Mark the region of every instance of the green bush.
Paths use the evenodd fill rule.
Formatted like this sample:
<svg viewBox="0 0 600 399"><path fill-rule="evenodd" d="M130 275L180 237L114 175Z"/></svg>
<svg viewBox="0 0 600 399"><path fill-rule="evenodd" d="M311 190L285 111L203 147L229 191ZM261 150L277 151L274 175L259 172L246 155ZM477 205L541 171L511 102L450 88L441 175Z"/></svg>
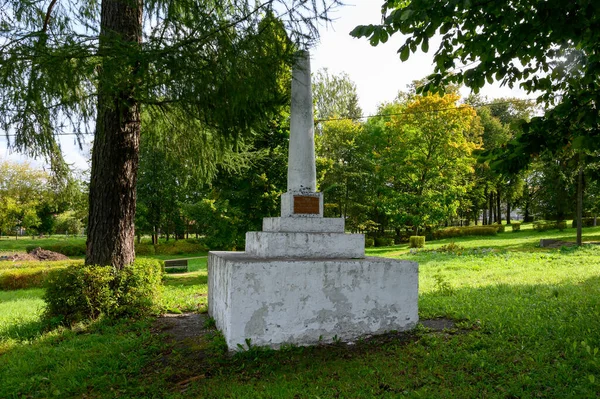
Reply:
<svg viewBox="0 0 600 399"><path fill-rule="evenodd" d="M467 236L481 236L496 235L498 231L499 226L497 225L473 226L453 227L437 230L432 233L432 239L441 239L458 237Z"/></svg>
<svg viewBox="0 0 600 399"><path fill-rule="evenodd" d="M374 239L374 243L375 247L383 247L390 246L394 245L394 238L390 237L377 237Z"/></svg>
<svg viewBox="0 0 600 399"><path fill-rule="evenodd" d="M365 247L374 247L375 243L375 241L374 239L369 237L365 237Z"/></svg>
<svg viewBox="0 0 600 399"><path fill-rule="evenodd" d="M498 230L496 231L501 232L505 232L505 225L502 225L500 222L498 225L497 223Z"/></svg>
<svg viewBox="0 0 600 399"><path fill-rule="evenodd" d="M584 217L586 218L582 218L582 227L593 227L594 225L594 218L592 217ZM577 227L577 221L575 218L572 223L572 227L575 228Z"/></svg>
<svg viewBox="0 0 600 399"><path fill-rule="evenodd" d="M540 221L535 221L533 224L533 229L537 231L545 231L554 229L558 229L562 230L567 228L567 224L566 221L554 221L538 220Z"/></svg>
<svg viewBox="0 0 600 399"><path fill-rule="evenodd" d="M411 236L409 239L409 247L412 248L423 248L425 245L425 236Z"/></svg>
<svg viewBox="0 0 600 399"><path fill-rule="evenodd" d="M511 222L511 228L513 232L521 231L520 230L520 228L521 224L517 222L513 222L512 224Z"/></svg>
<svg viewBox="0 0 600 399"><path fill-rule="evenodd" d="M67 324L85 320L93 320L102 315L109 317L132 316L139 316L156 312L160 293L162 289L162 262L151 259L139 259L132 265L121 270L117 270L111 266L89 266L81 265L71 266L61 270L53 271L48 278L44 299L47 304L44 319Z"/></svg>
<svg viewBox="0 0 600 399"><path fill-rule="evenodd" d="M150 244L141 243L139 244L135 244L135 251L136 255L143 255L141 256L154 255L155 253L155 249L154 245Z"/></svg>
<svg viewBox="0 0 600 399"><path fill-rule="evenodd" d="M45 262L31 261L15 263L11 262L0 262L0 290L12 290L28 288L36 288L43 287L49 274L54 270L63 269L77 264L81 264L82 261L65 261Z"/></svg>
<svg viewBox="0 0 600 399"><path fill-rule="evenodd" d="M190 253L202 252L207 250L206 246L199 242L195 240L175 240L164 243L161 243L154 246L155 254L160 255L180 255Z"/></svg>

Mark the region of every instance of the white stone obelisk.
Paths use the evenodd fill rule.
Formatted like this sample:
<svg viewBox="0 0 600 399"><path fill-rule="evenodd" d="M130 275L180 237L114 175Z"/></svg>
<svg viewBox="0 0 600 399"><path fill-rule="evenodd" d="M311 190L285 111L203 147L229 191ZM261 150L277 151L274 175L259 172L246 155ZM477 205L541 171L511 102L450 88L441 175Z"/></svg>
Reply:
<svg viewBox="0 0 600 399"><path fill-rule="evenodd" d="M287 192L282 195L281 217L302 217L316 218L323 217L323 195L316 191L316 171L314 137L314 127L312 93L310 55L308 51L304 50L296 53L295 61L292 72L292 79L290 129Z"/></svg>
<svg viewBox="0 0 600 399"><path fill-rule="evenodd" d="M312 93L310 58L309 52L304 50L296 53L295 63L292 74L290 133L288 164L288 173L287 192L316 192L316 171L314 137L314 127Z"/></svg>

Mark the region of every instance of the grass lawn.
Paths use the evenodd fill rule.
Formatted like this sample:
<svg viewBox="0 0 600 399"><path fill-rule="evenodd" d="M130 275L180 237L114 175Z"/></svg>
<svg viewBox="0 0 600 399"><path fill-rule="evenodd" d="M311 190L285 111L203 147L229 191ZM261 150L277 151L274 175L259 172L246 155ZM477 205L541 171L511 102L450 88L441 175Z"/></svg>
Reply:
<svg viewBox="0 0 600 399"><path fill-rule="evenodd" d="M406 245L369 249L367 254L413 260L419 263L419 312L421 318L452 318L457 328L441 332L430 331L421 326L409 334L390 334L370 340L361 340L351 345L340 344L308 348L291 347L278 351L251 349L233 356L224 354L218 334L214 333L184 344L173 344L150 320L110 322L105 320L72 328L40 332L39 316L43 303L40 289L0 292L0 397L79 397L112 398L168 397L177 398L397 398L597 398L600 390L600 246L590 245L580 248L543 249L536 246L541 238L574 239L574 229L539 233L525 229L519 233L506 232L494 237L471 237L427 243L424 250L410 252ZM206 307L206 261L203 257L190 273L167 276L163 304L172 311L204 311ZM583 239L600 242L600 228L585 228Z"/></svg>
<svg viewBox="0 0 600 399"><path fill-rule="evenodd" d="M53 236L41 238L31 238L31 236L26 236L15 238L14 236L10 237L4 236L0 238L0 252L22 252L26 251L26 247L32 245L42 245L67 244L81 244L85 245L86 239L85 235L76 237L60 235L53 235Z"/></svg>

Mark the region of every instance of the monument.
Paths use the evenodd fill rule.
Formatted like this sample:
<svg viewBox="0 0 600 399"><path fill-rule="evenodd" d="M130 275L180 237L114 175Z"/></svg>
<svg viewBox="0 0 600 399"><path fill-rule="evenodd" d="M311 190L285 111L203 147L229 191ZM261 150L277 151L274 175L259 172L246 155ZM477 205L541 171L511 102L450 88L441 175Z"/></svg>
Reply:
<svg viewBox="0 0 600 399"><path fill-rule="evenodd" d="M323 218L323 194L316 191L316 176L312 93L309 52L299 51L292 75L292 93L287 192L281 196L281 216L263 219L263 231L246 233L245 252L210 252L208 260L208 295L209 315L214 318L217 328L221 330L230 349L236 349L238 344L245 345L247 338L254 345L277 348L282 344L310 345L337 339L347 341L368 335L411 329L418 321L418 265L414 262L365 256L365 240L363 234L345 234L344 218Z"/></svg>

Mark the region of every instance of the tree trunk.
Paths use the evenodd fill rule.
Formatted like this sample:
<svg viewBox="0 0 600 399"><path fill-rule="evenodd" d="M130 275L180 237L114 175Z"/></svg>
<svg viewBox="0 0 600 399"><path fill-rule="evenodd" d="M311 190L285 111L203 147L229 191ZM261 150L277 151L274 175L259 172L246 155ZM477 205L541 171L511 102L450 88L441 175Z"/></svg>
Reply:
<svg viewBox="0 0 600 399"><path fill-rule="evenodd" d="M577 185L577 213L576 217L577 229L577 245L580 246L582 245L582 229L583 199L583 169L580 163L579 167Z"/></svg>
<svg viewBox="0 0 600 399"><path fill-rule="evenodd" d="M501 210L501 198L500 191L498 188L496 196L496 215L497 213L496 221L499 225L500 224L502 223Z"/></svg>
<svg viewBox="0 0 600 399"><path fill-rule="evenodd" d="M506 223L507 225L511 224L511 205L509 200L507 198L506 209Z"/></svg>
<svg viewBox="0 0 600 399"><path fill-rule="evenodd" d="M491 193L490 192L488 201L489 205L488 222L489 225L493 224L493 193Z"/></svg>
<svg viewBox="0 0 600 399"><path fill-rule="evenodd" d="M127 45L140 45L142 37L142 0L102 0L101 19L100 52L112 54L104 58L102 66L98 71L98 95L96 129L92 154L92 163L89 198L89 215L86 264L111 265L119 269L133 262L135 258L134 243L134 221L136 205L136 184L138 164L140 128L140 114L139 105L135 99L136 78L138 66L134 61L122 62L127 55L121 57L117 51L127 51ZM116 73L123 75L117 86L114 81Z"/></svg>

